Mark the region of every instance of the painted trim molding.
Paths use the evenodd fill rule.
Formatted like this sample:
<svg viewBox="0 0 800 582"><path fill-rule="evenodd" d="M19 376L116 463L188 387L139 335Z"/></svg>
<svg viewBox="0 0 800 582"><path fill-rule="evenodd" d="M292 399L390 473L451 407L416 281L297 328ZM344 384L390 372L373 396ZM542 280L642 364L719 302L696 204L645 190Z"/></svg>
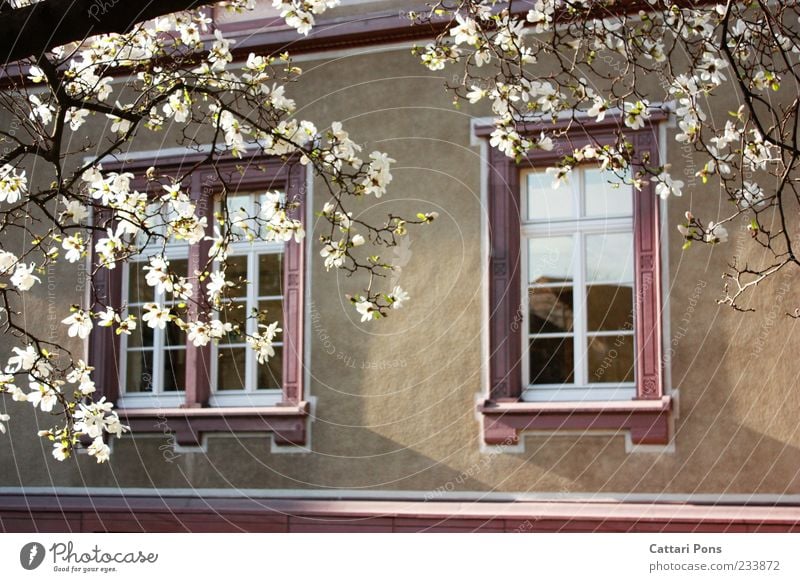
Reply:
<svg viewBox="0 0 800 582"><path fill-rule="evenodd" d="M800 532L800 507L598 502L491 502L270 499L135 496L77 496L18 494L1 494L0 499L0 531L8 532L282 532L583 532Z"/></svg>

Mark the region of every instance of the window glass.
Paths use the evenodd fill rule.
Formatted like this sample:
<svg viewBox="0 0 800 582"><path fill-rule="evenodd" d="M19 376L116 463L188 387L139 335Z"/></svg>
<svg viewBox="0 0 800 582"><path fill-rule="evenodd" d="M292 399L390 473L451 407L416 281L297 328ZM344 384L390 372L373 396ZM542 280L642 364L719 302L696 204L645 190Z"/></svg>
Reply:
<svg viewBox="0 0 800 582"><path fill-rule="evenodd" d="M588 282L633 282L633 237L631 232L626 233L603 233L586 235L586 276Z"/></svg>
<svg viewBox="0 0 800 582"><path fill-rule="evenodd" d="M527 173L527 208L528 220L552 220L573 218L575 213L571 187L563 184L557 189L552 188L552 178L542 172Z"/></svg>
<svg viewBox="0 0 800 582"><path fill-rule="evenodd" d="M566 384L576 388L629 384L634 381L634 252L632 224L624 219L632 213L632 200L629 187L614 188L607 183L608 177L595 168L577 168L572 179L584 189L580 194L586 205L585 217L571 216L553 226L531 222L523 225L523 235L527 240L527 330L525 363L528 383L533 386L551 388ZM529 177L527 181L529 203L533 200L547 200L547 195L541 192L550 185L539 183ZM536 216L551 219L555 216L549 211ZM558 212L571 212L565 201ZM609 222L596 220L597 216L609 217Z"/></svg>
<svg viewBox="0 0 800 582"><path fill-rule="evenodd" d="M567 282L572 281L574 274L574 238L570 236L560 236L556 237L549 237L533 238L529 240L528 270L530 283L540 283Z"/></svg>
<svg viewBox="0 0 800 582"><path fill-rule="evenodd" d="M609 217L632 216L633 210L632 186L623 183L621 179L612 172L605 172L595 168L586 168L584 172L584 184L585 216L590 217Z"/></svg>

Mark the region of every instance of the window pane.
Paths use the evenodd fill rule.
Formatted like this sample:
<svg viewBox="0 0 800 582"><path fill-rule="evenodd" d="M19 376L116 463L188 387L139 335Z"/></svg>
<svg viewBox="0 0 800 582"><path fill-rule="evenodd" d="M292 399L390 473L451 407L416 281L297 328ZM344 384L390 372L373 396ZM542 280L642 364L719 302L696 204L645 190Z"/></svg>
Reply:
<svg viewBox="0 0 800 582"><path fill-rule="evenodd" d="M231 302L222 309L219 315L220 320L224 323L229 323L239 326L239 332L230 332L225 340L228 343L242 343L245 341L244 336L247 330L246 321L248 315L246 305L242 300L237 302Z"/></svg>
<svg viewBox="0 0 800 582"><path fill-rule="evenodd" d="M607 383L634 382L634 376L633 335L610 336L589 338L588 347L589 383Z"/></svg>
<svg viewBox="0 0 800 582"><path fill-rule="evenodd" d="M270 300L268 301L259 301L259 309L261 316L266 309L265 319L260 323L264 324L268 324L278 320L279 326L283 330L283 317L282 300ZM281 336L279 333L279 339Z"/></svg>
<svg viewBox="0 0 800 582"><path fill-rule="evenodd" d="M184 391L185 387L186 353L186 349L172 349L170 350L164 350L164 392Z"/></svg>
<svg viewBox="0 0 800 582"><path fill-rule="evenodd" d="M124 388L125 392L130 393L152 392L153 373L152 362L152 351L135 351L127 353L125 386Z"/></svg>
<svg viewBox="0 0 800 582"><path fill-rule="evenodd" d="M143 262L131 262L129 265L129 280L128 287L129 291L128 300L128 304L149 302L153 301L153 288L146 284L146 273L142 268L149 263Z"/></svg>
<svg viewBox="0 0 800 582"><path fill-rule="evenodd" d="M257 364L257 389L280 389L282 385L282 346L275 346L275 355L269 358L265 364Z"/></svg>
<svg viewBox="0 0 800 582"><path fill-rule="evenodd" d="M632 282L634 277L633 272L633 238L631 233L587 234L586 239L587 282Z"/></svg>
<svg viewBox="0 0 800 582"><path fill-rule="evenodd" d="M243 211L246 215L251 216L253 213L253 196L249 193L229 193L227 197L227 207L230 214L239 211Z"/></svg>
<svg viewBox="0 0 800 582"><path fill-rule="evenodd" d="M530 341L530 384L555 384L572 383L574 375L574 341L572 337L564 338L538 338Z"/></svg>
<svg viewBox="0 0 800 582"><path fill-rule="evenodd" d="M633 209L632 186L625 184L612 172L604 172L597 168L584 169L585 205L585 213L587 217L607 217L632 216Z"/></svg>
<svg viewBox="0 0 800 582"><path fill-rule="evenodd" d="M589 285L587 289L587 307L588 331L633 330L633 288L629 285Z"/></svg>
<svg viewBox="0 0 800 582"><path fill-rule="evenodd" d="M224 348L220 347L218 351L218 359L217 390L221 391L234 390L244 390L246 383L246 348Z"/></svg>
<svg viewBox="0 0 800 582"><path fill-rule="evenodd" d="M529 245L528 270L530 283L541 283L565 281L569 282L573 280L574 264L574 244L572 236L561 236L559 237L548 237L529 239Z"/></svg>
<svg viewBox="0 0 800 582"><path fill-rule="evenodd" d="M128 312L136 317L136 327L127 338L127 346L131 348L138 347L153 347L154 330L142 321L142 310L138 307L133 307L128 309Z"/></svg>
<svg viewBox="0 0 800 582"><path fill-rule="evenodd" d="M546 220L572 218L574 217L572 189L566 184L557 189L552 189L552 179L543 172L528 173L527 180L527 208L528 220Z"/></svg>
<svg viewBox="0 0 800 582"><path fill-rule="evenodd" d="M188 259L169 259L169 266L170 270L174 276L180 276L187 277L188 265Z"/></svg>
<svg viewBox="0 0 800 582"><path fill-rule="evenodd" d="M247 292L248 268L247 270L247 256L229 256L227 260L226 280L235 284L235 287L229 288L229 296L234 297L242 297L246 296Z"/></svg>
<svg viewBox="0 0 800 582"><path fill-rule="evenodd" d="M529 329L530 333L547 333L573 331L573 292L572 287L555 287L553 288L533 288L529 290L529 318L530 322Z"/></svg>
<svg viewBox="0 0 800 582"><path fill-rule="evenodd" d="M282 295L282 253L273 253L271 254L263 254L258 257L259 281L258 296Z"/></svg>
<svg viewBox="0 0 800 582"><path fill-rule="evenodd" d="M174 323L170 321L166 324L164 332L164 345L167 347L185 347L187 340L186 334ZM174 315L176 310L171 310Z"/></svg>

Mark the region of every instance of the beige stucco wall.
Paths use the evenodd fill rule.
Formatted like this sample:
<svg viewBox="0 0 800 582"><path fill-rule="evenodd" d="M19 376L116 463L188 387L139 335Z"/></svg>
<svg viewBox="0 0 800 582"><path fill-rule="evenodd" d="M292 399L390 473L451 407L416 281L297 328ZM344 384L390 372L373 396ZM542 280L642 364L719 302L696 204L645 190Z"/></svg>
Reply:
<svg viewBox="0 0 800 582"><path fill-rule="evenodd" d="M170 441L167 435L135 435L116 440L111 464L99 466L85 456L63 464L53 461L47 444L35 439L35 418L28 406L5 402L13 416L9 435L0 438L0 486L56 486L353 490L573 493L704 494L800 494L800 436L796 429L800 400L795 388L798 371L796 324L781 315L796 298L794 273L759 289L755 313L741 314L715 305L722 288L721 274L732 253L745 254L751 247L745 230L731 229L731 242L716 248L697 247L683 253L675 225L689 207L706 221L728 212L712 187L689 183L683 199L670 199L665 233L669 323L674 337L665 344L672 349L671 384L680 396L672 446L645 452L627 452L623 436L550 434L524 436L524 452L481 451L480 423L475 413L475 398L486 388L482 383L483 287L481 225L486 218L481 202L481 149L470 144L470 116L486 112L454 109L443 86L447 73L427 73L406 48L300 62L307 73L293 90L300 105L299 115L323 126L340 119L366 150L383 149L397 160L390 192L384 199L355 206L374 218L391 211L438 211L441 219L431 227L413 229L401 256L409 259L396 281L410 292L413 301L387 320L362 324L343 294L359 290L359 281L324 269L316 247L311 254L309 319L310 381L307 390L314 403L309 452L271 453L269 437L240 435L209 436L205 452L164 452ZM59 302L62 313L74 299L76 272L66 266L53 276L64 282L49 300L46 285L24 306L28 325L49 326L48 302ZM670 141L667 157L676 167L688 164L680 148ZM326 200L317 186L313 203L318 211ZM158 147L160 140L136 147ZM718 112L731 109L721 102Z"/></svg>

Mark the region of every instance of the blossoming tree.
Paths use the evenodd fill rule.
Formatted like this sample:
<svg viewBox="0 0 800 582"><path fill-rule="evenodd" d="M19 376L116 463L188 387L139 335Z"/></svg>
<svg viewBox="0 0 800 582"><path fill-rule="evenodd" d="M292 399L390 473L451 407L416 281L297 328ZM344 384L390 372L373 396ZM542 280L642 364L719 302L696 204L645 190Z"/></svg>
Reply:
<svg viewBox="0 0 800 582"><path fill-rule="evenodd" d="M545 126L559 118L574 126L603 120L608 114L620 117L617 141L611 148L594 142L565 152L559 164L549 169L557 189L578 163L592 160L638 187L650 179L660 197L681 196L685 184L657 159L640 160L644 169L631 176L628 171L637 154L626 133L641 128L658 109L675 116L678 125L674 138L701 158L696 177L718 186L730 204L724 216L702 218L687 212L685 222L677 226L688 248L693 242L716 244L728 241L727 223L745 221L753 242L765 250L759 264L730 264L722 303L744 311L743 296L776 272L799 266L796 205L800 198L800 98L797 91L800 80L800 2L732 1L723 2L652 0L630 3L611 0L533 0L529 2L500 2L489 0L445 0L431 4L430 11L412 16L418 23L445 23L435 41L415 49L429 70L457 69L450 86L456 103L489 101L495 117L491 145L515 159L534 149L552 150L555 138L568 139L569 127L530 135L522 130L529 123ZM721 94L737 96L740 108L714 117L713 103Z"/></svg>
<svg viewBox="0 0 800 582"><path fill-rule="evenodd" d="M237 324L219 319L235 287L246 284L226 276L228 248L238 241L299 241L306 235L295 211L299 203L278 192L266 192L257 211L229 208L226 199L235 188L231 177L217 169L222 201L211 225L183 185L200 166L214 168L222 156L246 159L256 152L311 167L331 196L320 215L330 226L319 239L326 267L367 274L368 285L350 298L363 321L379 318L402 306L409 295L399 287L383 289L381 282L393 265L361 246L393 247L410 225L432 222L434 213L407 219L392 214L380 225L353 218L349 206L356 198L380 198L391 181L391 159L385 152L363 152L338 121L323 131L294 115L295 104L285 89L301 72L288 55L249 55L243 64L232 65L231 43L217 29L212 37L206 33L210 20L203 11L179 12L136 24L127 32L94 36L21 59L5 70L8 87L2 94L2 109L13 118L14 131L0 130L0 218L5 237L0 240L0 305L3 329L17 342L0 373L0 391L55 416L54 426L39 433L53 442L53 456L64 461L85 438L91 441L87 451L102 463L110 456L103 436L127 431L109 402L91 397L96 390L90 365L21 321L20 296L41 284L40 275L57 262L91 262L91 278L102 270L113 270L138 256L145 259L146 283L165 301L145 303L140 319L95 297L92 305L74 305L62 320L67 336L85 340L97 327L112 327L117 334L130 334L143 326L164 329L169 323L184 331L191 343L200 347L234 332L243 334L261 365L274 355L273 342L282 331L268 313L254 313L258 330L249 334ZM171 131L185 148L205 152L204 159L175 175L160 175L153 167L143 176L103 170L103 161L113 160L138 133ZM212 240L204 266L183 276L173 270L164 248L175 240L192 244ZM288 24L307 34L315 16L337 2L276 2ZM80 134L85 123L98 118L108 125L103 139L94 144ZM227 2L228 9L245 10L247 2ZM147 188L134 188L134 179L146 180ZM31 241L22 249L13 246L21 240Z"/></svg>

